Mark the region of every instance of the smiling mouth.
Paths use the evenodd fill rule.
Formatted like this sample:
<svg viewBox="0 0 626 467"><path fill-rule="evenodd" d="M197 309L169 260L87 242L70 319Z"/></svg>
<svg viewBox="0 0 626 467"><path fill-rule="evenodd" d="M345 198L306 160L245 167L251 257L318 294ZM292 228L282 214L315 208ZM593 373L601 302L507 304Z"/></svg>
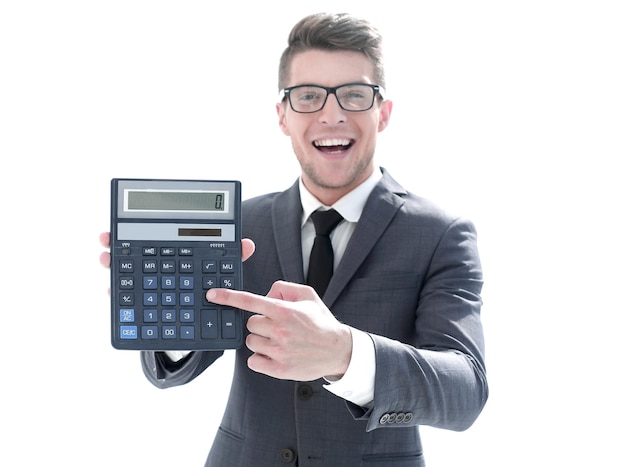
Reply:
<svg viewBox="0 0 626 467"><path fill-rule="evenodd" d="M318 150L327 154L338 154L343 152L349 149L353 145L354 141L350 139L340 139L317 140L312 143Z"/></svg>

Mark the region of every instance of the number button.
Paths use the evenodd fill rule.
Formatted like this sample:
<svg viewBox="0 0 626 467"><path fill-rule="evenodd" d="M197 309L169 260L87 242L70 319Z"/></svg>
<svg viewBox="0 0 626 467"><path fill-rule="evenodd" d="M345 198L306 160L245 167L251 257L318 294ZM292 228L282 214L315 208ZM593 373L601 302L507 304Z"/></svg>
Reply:
<svg viewBox="0 0 626 467"><path fill-rule="evenodd" d="M162 310L162 321L165 322L175 322L176 320L176 315L175 310L173 310L167 309L168 310L163 309L165 310Z"/></svg>
<svg viewBox="0 0 626 467"><path fill-rule="evenodd" d="M180 315L180 321L185 323L189 323L194 322L194 311L195 310L192 309L188 310L181 310Z"/></svg>
<svg viewBox="0 0 626 467"><path fill-rule="evenodd" d="M156 306L158 303L157 293L144 293L143 304L145 306Z"/></svg>
<svg viewBox="0 0 626 467"><path fill-rule="evenodd" d="M180 279L180 283L179 285L180 289L188 290L192 290L194 287L194 279L193 277L181 276Z"/></svg>
<svg viewBox="0 0 626 467"><path fill-rule="evenodd" d="M169 306L176 305L176 294L174 293L162 293L162 304L166 306Z"/></svg>
<svg viewBox="0 0 626 467"><path fill-rule="evenodd" d="M144 309L143 315L144 319L143 317L144 322L149 323L156 323L158 320L157 310L155 309Z"/></svg>
<svg viewBox="0 0 626 467"><path fill-rule="evenodd" d="M161 281L161 285L162 289L167 290L172 290L176 288L175 276L162 276Z"/></svg>

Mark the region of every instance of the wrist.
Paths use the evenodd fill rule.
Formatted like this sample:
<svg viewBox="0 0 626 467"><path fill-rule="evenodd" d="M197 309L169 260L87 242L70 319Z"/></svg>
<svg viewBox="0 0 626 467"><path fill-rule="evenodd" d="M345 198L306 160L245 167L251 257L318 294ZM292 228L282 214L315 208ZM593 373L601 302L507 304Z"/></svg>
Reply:
<svg viewBox="0 0 626 467"><path fill-rule="evenodd" d="M331 382L336 381L342 378L346 372L351 362L353 345L351 328L348 325L342 324L337 341L336 351L333 353L338 357L334 360L336 363L336 367L332 374L325 376L324 378Z"/></svg>

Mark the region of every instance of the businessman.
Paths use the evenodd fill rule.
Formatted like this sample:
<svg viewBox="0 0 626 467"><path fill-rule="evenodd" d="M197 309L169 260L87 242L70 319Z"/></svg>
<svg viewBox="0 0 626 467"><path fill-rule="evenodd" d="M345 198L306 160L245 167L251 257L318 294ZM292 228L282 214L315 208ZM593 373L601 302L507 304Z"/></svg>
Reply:
<svg viewBox="0 0 626 467"><path fill-rule="evenodd" d="M302 170L292 187L243 202L244 266L244 291L213 289L207 292L207 300L247 310L245 346L236 352L234 375L227 406L205 465L211 467L282 466L316 467L385 466L426 466L418 428L422 425L460 431L472 426L488 398L480 309L483 280L474 226L470 221L453 216L429 201L406 191L377 163L376 138L389 124L393 103L386 98L380 33L368 22L345 14L318 14L305 17L293 27L279 65L279 101L276 107L280 130L289 138ZM223 352L141 352L144 375L159 388L187 384L206 370ZM318 235L329 238L332 275L327 283L315 276L322 270L310 250L317 242L318 212L332 210L334 230ZM106 265L109 258L105 252L101 261Z"/></svg>

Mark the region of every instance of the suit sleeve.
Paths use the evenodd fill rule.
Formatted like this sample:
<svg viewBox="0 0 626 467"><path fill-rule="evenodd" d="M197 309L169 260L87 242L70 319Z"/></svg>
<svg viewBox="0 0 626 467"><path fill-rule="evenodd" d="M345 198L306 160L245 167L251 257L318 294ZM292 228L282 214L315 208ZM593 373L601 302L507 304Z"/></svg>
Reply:
<svg viewBox="0 0 626 467"><path fill-rule="evenodd" d="M377 335L371 335L375 345L376 367L374 402L368 410L347 403L355 418L368 420L367 430L415 425L427 425L440 428L461 431L470 427L483 409L488 396L488 390L484 360L484 340L480 316L482 302L480 294L483 282L474 226L468 221L456 220L445 230L432 255L418 298L415 323L415 343L405 343Z"/></svg>
<svg viewBox="0 0 626 467"><path fill-rule="evenodd" d="M142 351L140 353L142 369L147 379L155 386L162 389L185 384L194 379L223 354L223 351L197 351L191 353L178 362L173 362L166 356L164 352Z"/></svg>

